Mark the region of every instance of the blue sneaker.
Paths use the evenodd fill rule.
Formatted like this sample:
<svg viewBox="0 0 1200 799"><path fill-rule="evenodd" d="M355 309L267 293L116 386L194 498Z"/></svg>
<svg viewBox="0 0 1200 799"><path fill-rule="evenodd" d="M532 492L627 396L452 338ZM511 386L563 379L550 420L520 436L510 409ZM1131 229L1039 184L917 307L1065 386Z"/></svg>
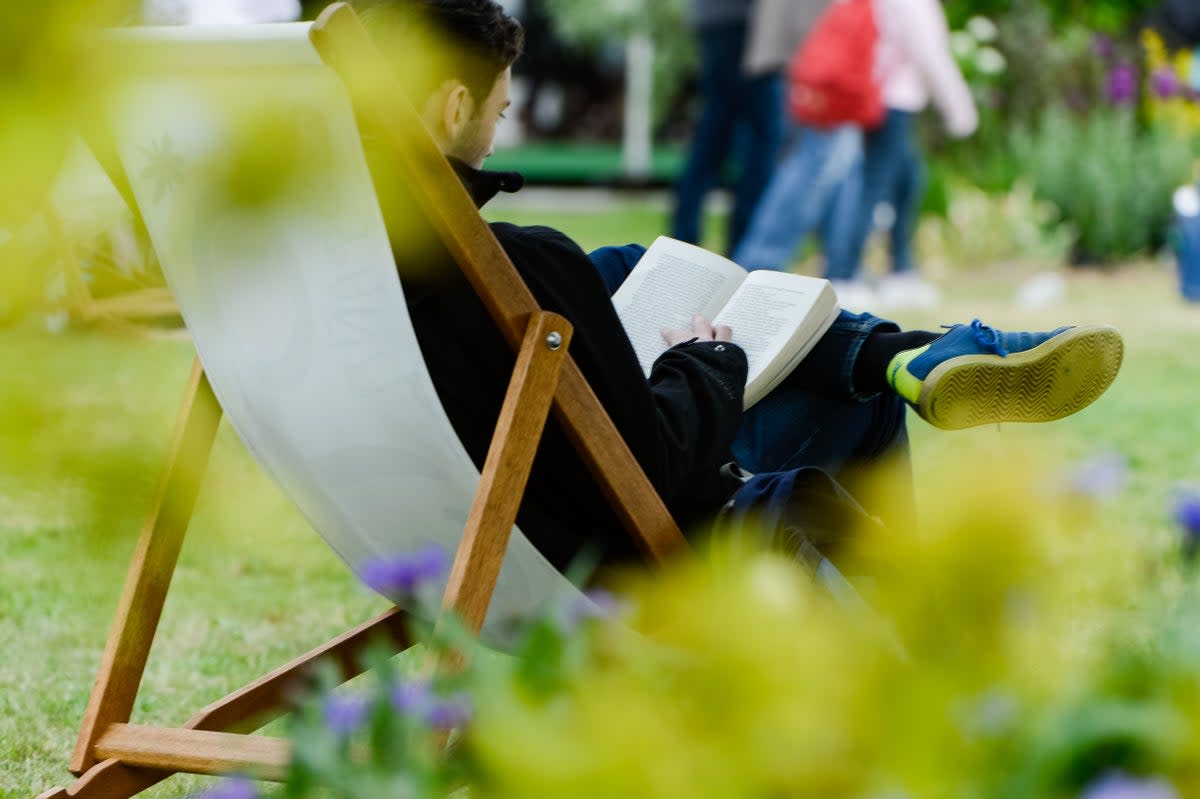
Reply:
<svg viewBox="0 0 1200 799"><path fill-rule="evenodd" d="M970 325L956 325L928 345L896 354L888 366L888 383L928 422L942 429L958 429L997 422L1043 422L1063 418L1091 404L1113 382L1123 360L1123 341L1116 329L1106 325L1070 326L1043 333L1003 333L975 320Z"/></svg>

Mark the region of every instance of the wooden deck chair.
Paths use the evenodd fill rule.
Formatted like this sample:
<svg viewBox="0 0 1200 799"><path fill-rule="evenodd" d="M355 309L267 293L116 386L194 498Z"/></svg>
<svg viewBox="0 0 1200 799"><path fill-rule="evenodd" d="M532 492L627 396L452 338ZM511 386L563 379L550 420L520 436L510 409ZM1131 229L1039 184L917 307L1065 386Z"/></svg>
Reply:
<svg viewBox="0 0 1200 799"><path fill-rule="evenodd" d="M110 118L120 170L126 174L199 355L187 384L160 493L138 542L70 767L79 780L41 796L124 799L177 772L216 774L237 771L280 780L289 750L285 741L247 733L286 710L286 689L319 657L335 658L347 678L361 671L356 654L372 637L387 631L399 650L407 646L404 609L394 608L208 706L179 729L131 724L132 708L219 420L225 414L254 456L350 567L436 539L457 548L442 600L488 640L505 616L529 612L571 587L512 526L550 404L631 535L652 562L686 546L679 530L569 355L570 323L540 309L398 88L386 82L359 80L389 73L351 8L335 3L317 22L216 29L188 28L123 32L112 40L124 60L143 64L113 102ZM428 222L473 284L518 357L482 474L475 468L451 430L421 358L358 137L356 117L369 120L404 169ZM291 203L231 208L217 163L232 143L238 113L253 105L290 113L304 158L330 167L287 185Z"/></svg>
<svg viewBox="0 0 1200 799"><path fill-rule="evenodd" d="M44 212L63 266L70 316L83 324L100 326L147 336L174 336L180 333L176 328L152 325L153 320L177 320L180 312L168 288L155 286L135 289L116 295L101 297L95 297L87 284L81 264L82 256L64 228L56 210L49 208Z"/></svg>

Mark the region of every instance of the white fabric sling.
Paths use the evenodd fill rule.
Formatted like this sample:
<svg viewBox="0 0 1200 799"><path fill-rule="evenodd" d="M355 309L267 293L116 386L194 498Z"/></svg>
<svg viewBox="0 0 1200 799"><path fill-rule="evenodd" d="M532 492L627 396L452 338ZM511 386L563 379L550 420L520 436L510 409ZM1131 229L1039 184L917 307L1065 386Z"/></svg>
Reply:
<svg viewBox="0 0 1200 799"><path fill-rule="evenodd" d="M140 67L115 96L110 123L117 148L162 266L214 392L247 448L336 553L355 571L372 558L401 554L433 542L454 553L480 476L445 416L421 356L350 106L338 78L320 60L307 39L308 22L237 27L149 28L122 32L113 38L117 54ZM518 531L514 531L483 632L488 642L502 643L506 619L536 612L548 601L577 592ZM251 168L281 162L289 167L285 176L256 174Z"/></svg>

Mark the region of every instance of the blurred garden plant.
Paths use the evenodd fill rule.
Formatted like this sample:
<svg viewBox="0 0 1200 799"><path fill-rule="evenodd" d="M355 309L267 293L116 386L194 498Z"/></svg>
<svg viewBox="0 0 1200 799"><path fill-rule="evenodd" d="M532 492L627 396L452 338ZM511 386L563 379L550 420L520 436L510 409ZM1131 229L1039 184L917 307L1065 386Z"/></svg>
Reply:
<svg viewBox="0 0 1200 799"><path fill-rule="evenodd" d="M1075 235L1070 225L1063 222L1058 208L1051 203L1036 197L1029 180L1018 180L1006 193L994 194L960 180L952 180L946 191L948 206L944 217L931 215L925 218L918 230L919 248L929 262L938 261L965 267L1000 262L1040 265L1062 263L1069 254Z"/></svg>
<svg viewBox="0 0 1200 799"><path fill-rule="evenodd" d="M432 678L404 676L386 658L375 661L375 680L365 692L320 691L307 701L293 728L294 761L285 794L294 797L434 797L461 787L472 797L846 797L989 797L1031 799L1192 796L1200 787L1200 748L1195 730L1200 709L1200 635L1190 621L1200 606L1200 585L1184 570L1150 562L1126 532L1105 524L1103 495L1124 490L1112 467L1120 457L1106 452L1061 481L1038 469L1004 470L949 464L934 477L940 487L920 533L864 531L842 551L841 566L856 582L866 603L839 602L796 561L718 533L694 556L655 574L631 574L617 582L621 604L604 599L566 608L531 621L514 653L504 656L476 652L467 671ZM431 651L474 645L458 633L430 640ZM1188 496L1176 511L1180 525L1195 527L1194 497ZM460 731L448 749L439 745L447 727ZM1149 573L1157 573L1158 590L1145 591Z"/></svg>
<svg viewBox="0 0 1200 799"><path fill-rule="evenodd" d="M1105 263L1149 252L1163 243L1171 220L1171 197L1175 188L1192 174L1192 143L1174 134L1165 124L1140 124L1132 100L1124 99L1131 79L1116 67L1108 80L1115 99L1109 107L1097 107L1083 115L1060 105L1047 111L1036 125L1013 132L1012 152L1033 181L1037 196L1055 204L1077 233L1074 258L1079 262Z"/></svg>
<svg viewBox="0 0 1200 799"><path fill-rule="evenodd" d="M1160 35L1148 29L1143 31L1140 38L1144 53L1149 86L1146 95L1147 112L1151 119L1168 125L1177 136L1193 140L1200 134L1200 65L1193 50L1184 48L1171 53Z"/></svg>
<svg viewBox="0 0 1200 799"><path fill-rule="evenodd" d="M1038 200L1054 204L1058 218L1048 226L1074 235L1070 256L1074 263L1113 263L1147 254L1163 245L1171 217L1171 191L1192 177L1200 115L1192 83L1192 53L1167 51L1160 38L1150 31L1131 37L1143 4L1109 2L1084 4L1015 0L1005 4L947 4L948 15L958 26L951 39L955 54L976 95L981 112L980 132L965 142L944 142L931 130L933 147L944 155L934 172L928 207L947 216L955 198L941 173L947 171L990 193L1004 194L1031 183Z"/></svg>
<svg viewBox="0 0 1200 799"><path fill-rule="evenodd" d="M1022 33L1021 51L1031 54L1018 63L1009 105L1016 116L1009 149L1017 167L1033 181L1038 197L1055 204L1077 234L1072 256L1075 262L1106 263L1145 254L1163 245L1171 217L1171 191L1192 176L1200 118L1195 91L1191 89L1191 52L1168 53L1160 37L1152 31L1142 31L1139 48L1134 42L1074 23L1051 35L1046 8L1031 8L1025 18L1007 17L1011 34ZM1001 45L1018 48L1017 41L1002 34ZM1046 47L1029 47L1030 36L1045 41Z"/></svg>

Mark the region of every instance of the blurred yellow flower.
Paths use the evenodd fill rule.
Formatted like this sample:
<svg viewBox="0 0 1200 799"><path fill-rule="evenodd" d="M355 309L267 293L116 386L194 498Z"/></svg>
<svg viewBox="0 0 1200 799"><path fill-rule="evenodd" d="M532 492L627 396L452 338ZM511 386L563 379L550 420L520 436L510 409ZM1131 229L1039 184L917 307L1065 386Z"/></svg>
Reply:
<svg viewBox="0 0 1200 799"><path fill-rule="evenodd" d="M562 696L535 700L513 686L484 692L468 745L483 771L479 795L499 797L861 797L891 794L930 797L998 795L1025 780L1065 780L1054 767L1023 756L1019 743L1050 735L1053 710L1101 679L1110 643L1126 635L1123 592L1143 566L1128 535L1109 528L1090 505L1058 488L1051 465L1016 449L944 464L925 477L937 489L924 511L921 531L861 531L839 562L871 610L838 603L799 563L719 535L696 556L657 574L632 576L625 588L635 608L627 622L641 631L640 636L604 628L598 648ZM1174 700L1183 709L1197 706L1195 684ZM1160 728L1165 741L1189 732L1170 723ZM1021 796L1059 795L1030 789Z"/></svg>

